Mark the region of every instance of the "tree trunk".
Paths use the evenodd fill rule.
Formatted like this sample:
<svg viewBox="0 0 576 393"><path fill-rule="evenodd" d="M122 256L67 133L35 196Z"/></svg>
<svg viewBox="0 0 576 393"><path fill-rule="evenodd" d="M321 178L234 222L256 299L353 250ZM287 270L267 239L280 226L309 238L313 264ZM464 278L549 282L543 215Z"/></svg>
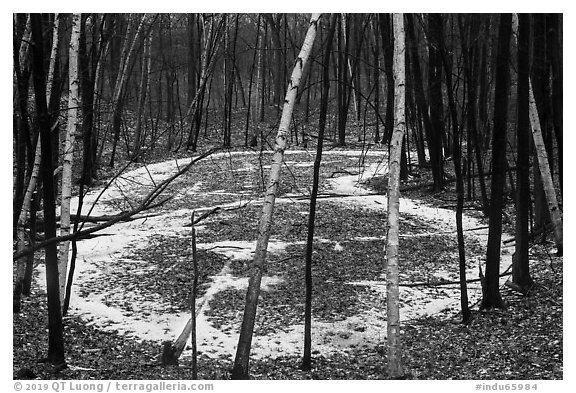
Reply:
<svg viewBox="0 0 576 393"><path fill-rule="evenodd" d="M64 144L61 195L61 205L60 236L67 236L70 232L70 203L72 192L72 169L74 157L75 138L79 127L79 118L78 114L80 106L79 93L79 78L78 55L80 32L80 26L82 19L82 14L73 14L72 19L72 30L69 48L69 82L68 99L67 126ZM67 240L60 245L58 262L60 303L63 304L66 285L66 278L69 255L69 247L70 243Z"/></svg>
<svg viewBox="0 0 576 393"><path fill-rule="evenodd" d="M109 167L114 167L115 154L120 135L121 117L123 105L122 98L124 94L126 85L131 73L130 72L132 58L145 22L147 18L147 14L143 14L135 34L128 49L129 37L130 28L128 29L120 61L120 68L117 76L112 99L113 111L113 118L112 122L114 138Z"/></svg>
<svg viewBox="0 0 576 393"><path fill-rule="evenodd" d="M211 77L216 58L215 54L218 50L221 41L222 31L225 19L221 18L216 21L212 17L209 31L204 33L205 37L205 43L202 55L201 62L200 77L196 94L187 111L185 117L187 118L191 115L199 121L191 126L186 148L196 152L200 128L193 126L200 124L200 113L208 80ZM209 98L207 106L209 106Z"/></svg>
<svg viewBox="0 0 576 393"><path fill-rule="evenodd" d="M197 38L196 18L196 14L190 12L187 16L188 51L188 57L187 80L188 84L187 97L188 101L187 104L190 105L196 93L197 71L197 62L196 58L199 54L197 42L199 38Z"/></svg>
<svg viewBox="0 0 576 393"><path fill-rule="evenodd" d="M140 80L138 105L136 117L135 135L132 155L133 159L137 159L140 153L143 140L142 139L142 119L145 105L147 98L147 93L149 86L149 82L151 71L151 65L152 61L151 52L153 34L151 31L144 44L144 52L142 60L141 73L141 80Z"/></svg>
<svg viewBox="0 0 576 393"><path fill-rule="evenodd" d="M345 35L348 33L342 26L345 16L341 14L339 21L340 25L338 29L338 61L337 65L338 73L338 87L337 91L338 105L338 146L342 147L346 145L346 126L349 108L347 104L349 102L347 98L348 88L347 55L347 48Z"/></svg>
<svg viewBox="0 0 576 393"><path fill-rule="evenodd" d="M191 316L192 326L191 333L192 355L192 379L194 380L198 379L197 371L197 343L196 310L196 303L198 288L198 278L199 272L198 265L196 241L196 230L194 224L194 211L191 218L192 226L191 230L192 234L192 252L193 274L192 292L191 301Z"/></svg>
<svg viewBox="0 0 576 393"><path fill-rule="evenodd" d="M16 226L20 215L25 194L26 155L27 155L28 146L31 142L28 108L28 101L30 69L29 61L30 45L30 16L28 16L24 32L21 41L16 39L13 52L14 70L16 75L17 91L14 106L15 119L14 123L15 155L16 170L14 182L13 205L13 226Z"/></svg>
<svg viewBox="0 0 576 393"><path fill-rule="evenodd" d="M273 14L262 14L262 16L268 23L271 33L271 37L274 47L273 55L275 62L275 70L272 74L274 78L274 90L272 95L273 99L272 100L274 104L280 106L281 104L281 99L284 87L283 88L286 73L285 68L285 63L286 55L282 46L280 34L280 21L284 14L278 14L275 21Z"/></svg>
<svg viewBox="0 0 576 393"><path fill-rule="evenodd" d="M322 155L324 135L326 127L326 121L328 109L328 99L330 83L329 74L329 61L336 23L337 15L332 13L329 27L325 52L323 59L323 75L320 107L317 151L314 166L313 183L308 221L308 227L307 244L305 258L305 287L306 291L305 302L304 355L303 353L302 370L307 371L311 371L311 341L312 305L312 259L316 206L319 183L319 178Z"/></svg>
<svg viewBox="0 0 576 393"><path fill-rule="evenodd" d="M489 210L489 204L484 175L481 146L478 136L478 130L476 126L476 112L477 108L476 104L477 80L478 77L477 72L478 67L477 62L477 44L474 43L473 39L479 32L477 25L476 16L473 16L468 19L468 32L465 31L463 17L459 15L459 27L461 36L468 35L462 40L464 65L467 84L467 127L470 143L473 147L475 155L475 159L479 176L479 181L481 193L483 210L484 214L488 216ZM469 180L471 174L469 170Z"/></svg>
<svg viewBox="0 0 576 393"><path fill-rule="evenodd" d="M83 16L79 45L80 90L82 105L82 129L83 151L83 162L81 183L87 186L91 185L97 177L97 148L98 142L95 124L96 117L95 114L99 112L99 105L101 92L98 91L98 86L103 71L101 59L104 48L108 48L109 38L112 35L114 22L112 17L104 17L101 23L101 27L99 32L93 27L92 35L93 43L90 51L88 51L87 44L85 22L87 17ZM95 38L96 33L98 33L99 38Z"/></svg>
<svg viewBox="0 0 576 393"><path fill-rule="evenodd" d="M438 36L439 52L445 71L446 78L445 80L453 131L453 151L454 165L456 180L457 207L456 212L456 221L459 261L460 294L462 317L462 324L469 324L471 315L468 302L466 271L466 267L465 244L463 232L463 224L462 220L464 201L464 186L462 174L461 157L461 140L456 103L453 91L451 62L449 62L444 45L443 29L441 29ZM443 23L440 18L439 24Z"/></svg>
<svg viewBox="0 0 576 393"><path fill-rule="evenodd" d="M375 41L373 49L374 60L373 67L373 72L374 100L374 112L375 120L374 139L374 143L378 144L381 143L380 128L380 121L379 117L380 109L380 92L381 88L379 79L380 71L380 43L378 37L378 28L376 22L374 22L373 27L375 37L374 38Z"/></svg>
<svg viewBox="0 0 576 393"><path fill-rule="evenodd" d="M530 105L529 112L530 120L536 153L544 191L545 192L548 208L553 226L555 242L556 243L558 255L562 255L563 251L563 222L561 212L557 200L551 173L548 164L549 163L545 145L543 140L541 128L533 92L530 83Z"/></svg>
<svg viewBox="0 0 576 393"><path fill-rule="evenodd" d="M394 87L393 64L393 38L392 33L391 18L390 14L379 14L380 32L382 40L385 74L386 74L386 90L387 94L386 105L386 113L384 133L382 140L382 143L389 144L391 139L394 125Z"/></svg>
<svg viewBox="0 0 576 393"><path fill-rule="evenodd" d="M43 204L45 225L45 236L47 240L56 237L55 207L52 160L52 148L49 118L47 107L45 77L43 67L44 59L41 14L31 14L32 33L33 69L34 89L36 102L37 120L41 135L43 196L44 200ZM63 330L60 300L59 293L57 248L55 243L45 248L46 281L48 312L48 360L54 365L65 365Z"/></svg>
<svg viewBox="0 0 576 393"><path fill-rule="evenodd" d="M386 276L387 288L386 293L387 315L388 374L391 379L400 379L404 377L402 358L400 331L399 294L399 228L400 192L399 188L400 182L400 160L402 144L406 129L405 116L405 39L403 14L393 14L394 45L394 89L396 98L394 108L394 129L390 145L388 194L386 256Z"/></svg>
<svg viewBox="0 0 576 393"><path fill-rule="evenodd" d="M420 67L418 51L418 41L417 41L414 27L413 14L406 14L406 28L408 41L413 84L415 100L421 114L424 126L424 130L428 147L430 158L430 163L432 166L432 172L434 183L433 190L441 190L443 187L443 179L439 175L442 171L434 167L441 159L441 152L436 152L440 142L435 139L435 134L432 125L423 85L422 75Z"/></svg>
<svg viewBox="0 0 576 393"><path fill-rule="evenodd" d="M246 119L245 134L245 147L248 147L249 143L249 130L251 115L257 112L257 104L255 105L252 104L252 96L254 75L254 71L258 57L259 47L260 27L261 17L262 16L258 15L256 30L256 40L252 59L252 63L250 69L250 74L248 90L248 103ZM257 75L256 80L256 86L255 90L258 93L259 85L259 75ZM250 147L256 146L250 140ZM257 93L255 97L259 97ZM257 103L258 98L256 98ZM259 67L258 70L259 73Z"/></svg>
<svg viewBox="0 0 576 393"><path fill-rule="evenodd" d="M36 188L38 175L40 169L41 151L40 137L37 138L33 164L25 192L21 197L22 191L16 189L24 187L25 180L24 176L26 159L26 143L25 138L28 138L29 132L27 116L29 66L24 61L25 69L21 69L20 60L19 46L15 44L14 51L15 66L17 77L18 97L18 101L20 105L20 111L19 128L22 132L17 137L17 159L18 167L15 185L15 191L14 201L18 198L22 198L19 210L16 206L13 214L18 214L16 225L17 243L17 250L20 251L26 248L26 225L29 217L34 193ZM15 283L13 295L13 312L16 313L20 312L21 302L21 295L25 293L27 271L29 266L28 258L18 258L17 265ZM30 27L28 24L22 38L30 41ZM54 33L57 38L58 27L59 23L55 23ZM50 70L53 70L55 61L51 61ZM54 20L59 21L57 15ZM49 88L46 94L50 94ZM26 97L22 101L22 95ZM25 46L29 47L27 41ZM15 112L18 108L14 108Z"/></svg>
<svg viewBox="0 0 576 393"><path fill-rule="evenodd" d="M518 66L517 105L518 106L517 135L517 183L516 208L515 251L512 269L512 280L525 294L534 283L530 275L529 266L529 233L528 228L530 196L529 163L529 129L530 125L529 114L529 53L530 23L528 14L521 14L517 15Z"/></svg>
<svg viewBox="0 0 576 393"><path fill-rule="evenodd" d="M443 106L443 101L441 84L442 80L442 60L439 51L440 42L442 35L443 23L440 14L428 14L428 51L429 55L428 70L429 109L430 115L430 123L432 127L432 137L429 139L433 146L429 146L431 166L432 167L434 183L434 191L440 191L443 189L444 175L443 165L442 142L444 137Z"/></svg>
<svg viewBox="0 0 576 393"><path fill-rule="evenodd" d="M551 58L552 64L552 100L553 122L558 150L558 158L557 156L560 191L562 194L563 182L563 76L562 31L562 14L553 14L549 16L550 18L550 27L548 31L551 35L549 40L552 54Z"/></svg>
<svg viewBox="0 0 576 393"><path fill-rule="evenodd" d="M310 26L298 57L289 83L275 144L272 166L260 221L258 238L250 276L242 325L232 375L232 379L247 379L249 375L249 358L261 281L266 255L275 200L279 184L281 168L294 105L303 69L313 45L318 25L320 14L313 14L310 22Z"/></svg>
<svg viewBox="0 0 576 393"><path fill-rule="evenodd" d="M501 14L499 26L496 66L495 97L494 104L494 120L492 144L492 170L488 241L487 246L485 284L480 309L501 308L505 306L500 294L499 278L500 274L500 260L502 225L503 192L504 190L506 163L506 141L508 102L510 83L509 62L510 58L511 14Z"/></svg>

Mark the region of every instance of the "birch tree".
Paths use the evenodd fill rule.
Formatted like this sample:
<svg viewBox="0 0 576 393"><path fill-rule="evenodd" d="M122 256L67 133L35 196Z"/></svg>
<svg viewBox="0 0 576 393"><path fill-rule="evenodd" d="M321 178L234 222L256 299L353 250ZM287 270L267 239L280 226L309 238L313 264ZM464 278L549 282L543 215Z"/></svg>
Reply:
<svg viewBox="0 0 576 393"><path fill-rule="evenodd" d="M67 236L70 232L70 205L72 186L72 170L74 155L74 148L76 136L79 126L79 117L78 115L80 106L79 93L79 79L78 54L80 34L81 14L75 13L72 17L72 30L69 48L69 76L68 113L66 134L64 144L64 154L62 170L61 205L60 232L60 236ZM59 276L60 301L63 305L66 285L66 278L69 254L70 241L65 241L60 245L59 252L58 266Z"/></svg>
<svg viewBox="0 0 576 393"><path fill-rule="evenodd" d="M19 215L17 225L17 250L20 251L24 250L26 245L26 236L25 227L29 217L33 194L36 188L38 177L40 171L41 153L41 145L40 136L38 136L36 144L33 166L24 197L22 208ZM59 50L59 46L60 14L56 13L54 17L53 38L50 61L46 85L46 101L50 103L53 81L54 71ZM22 257L17 261L16 282L14 290L13 308L15 313L20 311L20 298L22 293L24 293L24 284L27 268L33 261L33 255L26 258Z"/></svg>
<svg viewBox="0 0 576 393"><path fill-rule="evenodd" d="M276 195L278 190L280 179L280 174L284 153L287 147L287 139L296 97L299 89L302 72L310 54L316 35L320 14L313 14L309 23L309 27L303 44L295 64L286 94L278 131L275 141L273 158L259 225L258 237L250 274L242 325L232 375L232 379L247 379L249 375L249 358L262 276L266 257Z"/></svg>
<svg viewBox="0 0 576 393"><path fill-rule="evenodd" d="M394 45L394 62L393 66L395 97L394 106L394 128L390 145L388 191L386 257L385 264L386 268L387 336L388 373L390 378L397 379L404 376L401 354L399 299L399 260L398 256L399 242L399 232L400 164L402 144L406 126L405 119L405 38L403 14L393 14Z"/></svg>
<svg viewBox="0 0 576 393"><path fill-rule="evenodd" d="M555 242L557 247L558 255L562 255L563 251L563 221L561 212L558 203L549 164L546 148L542 134L539 117L531 81L530 80L529 91L529 112L530 122L532 130L532 134L543 186L553 227Z"/></svg>

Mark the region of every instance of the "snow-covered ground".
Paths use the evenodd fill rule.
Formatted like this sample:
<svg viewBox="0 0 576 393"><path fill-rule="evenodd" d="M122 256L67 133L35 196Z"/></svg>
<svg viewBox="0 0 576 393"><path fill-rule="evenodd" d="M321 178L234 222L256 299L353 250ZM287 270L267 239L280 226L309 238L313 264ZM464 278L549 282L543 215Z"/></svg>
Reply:
<svg viewBox="0 0 576 393"><path fill-rule="evenodd" d="M190 211L185 209L164 211L160 215L117 224L103 231L108 235L78 242L78 256L73 293L71 300L71 313L102 329L116 330L133 338L160 341L176 339L190 318L187 313L162 313L165 306L159 297L145 297L126 288L118 288L116 293L96 293L88 291L88 284L107 279L111 266L120 263L125 249L146 249L146 239L155 234L179 236L190 230L182 226L189 219ZM255 242L221 241L212 243L200 243L197 247L227 256L228 261L219 273L212 277L210 286L202 298L198 299L198 349L211 356L234 355L238 336L220 331L209 322L207 315L210 299L219 292L228 288L245 289L248 279L234 276L229 267L231 260L251 260L255 246ZM313 347L324 354L344 351L354 346L382 344L386 333L385 307L376 306L344 320L332 323L313 321ZM191 159L159 163L131 171L118 179L100 195L101 190L94 190L84 199L84 206L90 206L98 199L91 215L112 214L119 212L109 202L136 194L144 187L150 187L173 174L177 169L188 163ZM335 194L347 195L345 198L332 198L331 202L381 211L386 208L386 195L376 195L361 184L372 176L384 174L389 170L385 162L367 165L358 175L343 176L329 180ZM459 297L456 286L442 288L442 296L437 290L424 287L401 288L401 317L403 321L436 313L447 308L458 309ZM303 325L294 325L284 331L253 338L252 356L259 357L298 354L302 351ZM430 207L402 197L400 204L401 214L411 214L430 223L430 232L443 235L455 233L455 214L450 210ZM371 281L356 281L347 284L368 287L385 299L385 280L379 277ZM271 239L268 249L271 254L282 254L291 243ZM359 157L363 151L326 151L325 155L335 160L338 156ZM258 153L250 152L227 152L212 155L210 161ZM511 265L511 250L503 245L501 266L503 272ZM281 276L263 277L262 290L271 290L271 286L281 281ZM116 303L107 301L112 297L118 297L131 304L132 312L115 307ZM470 230L483 226L475 218L464 216L464 228ZM487 243L487 228L471 231L483 245ZM480 294L478 286L470 283L469 294L471 302L477 301ZM199 189L199 184L191 184L188 189L179 191L191 195ZM434 274L438 279L447 278L449 273L439 271ZM334 251L342 251L346 246L334 241ZM468 272L469 277L478 277L477 265ZM293 162L293 165L312 165L313 155L309 163ZM381 156L382 152L370 151L369 156ZM287 157L304 151L288 151ZM374 238L357 238L358 242ZM72 200L73 211L78 200ZM142 274L136 268L131 274ZM86 285L83 297L78 295ZM331 239L319 239L327 244ZM148 268L144 262L139 269ZM213 193L227 193L225 189ZM39 281L43 286L44 280L42 276ZM288 202L279 198L278 203ZM185 350L183 357L190 354Z"/></svg>

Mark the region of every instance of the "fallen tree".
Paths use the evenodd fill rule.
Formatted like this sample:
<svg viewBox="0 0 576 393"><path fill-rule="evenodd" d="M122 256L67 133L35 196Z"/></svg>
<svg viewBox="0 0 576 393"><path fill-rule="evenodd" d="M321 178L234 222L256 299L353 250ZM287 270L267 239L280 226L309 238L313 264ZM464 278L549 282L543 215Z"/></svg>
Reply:
<svg viewBox="0 0 576 393"><path fill-rule="evenodd" d="M87 229L80 230L64 236L57 236L41 242L37 243L33 246L13 254L13 260L20 258L52 244L57 244L64 241L78 239L102 230L122 221L129 219L142 211L150 209L154 204L157 199L170 184L176 179L188 171L196 162L213 154L217 149L211 149L195 158L188 164L173 175L156 185L143 199L137 206L129 210L114 216L109 220ZM156 203L156 206L164 203L172 197L168 197Z"/></svg>

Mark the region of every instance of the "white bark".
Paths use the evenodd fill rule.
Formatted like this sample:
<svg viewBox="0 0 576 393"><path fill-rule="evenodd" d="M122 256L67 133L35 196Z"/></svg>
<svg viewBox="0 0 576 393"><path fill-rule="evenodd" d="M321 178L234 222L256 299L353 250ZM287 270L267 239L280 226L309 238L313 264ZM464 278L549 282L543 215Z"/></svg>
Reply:
<svg viewBox="0 0 576 393"><path fill-rule="evenodd" d="M285 97L283 109L275 142L273 158L259 225L258 236L251 271L241 331L235 361L232 378L247 378L249 357L262 275L265 263L275 201L279 185L284 152L287 146L287 139L294 106L303 70L312 48L316 35L320 14L313 14L311 18L308 31L294 67Z"/></svg>
<svg viewBox="0 0 576 393"><path fill-rule="evenodd" d="M79 126L78 122L79 118L78 114L80 105L79 94L79 78L78 55L81 21L81 14L73 14L72 19L72 30L69 49L69 81L68 114L66 134L64 144L64 153L62 173L61 205L60 236L67 236L70 232L70 204L72 184L72 167L73 163L75 139ZM61 304L64 304L64 300L69 252L69 241L65 241L60 245L58 263L60 294Z"/></svg>
<svg viewBox="0 0 576 393"><path fill-rule="evenodd" d="M555 241L559 254L563 253L563 222L562 213L558 204L552 176L549 165L548 157L542 134L538 112L532 86L531 79L529 82L529 115L533 138L542 182L547 201L548 208L553 226ZM513 13L513 26L514 36L517 42L518 20L518 15Z"/></svg>
<svg viewBox="0 0 576 393"><path fill-rule="evenodd" d="M28 14L27 19L25 30L23 34L22 41L20 48L19 55L19 60L21 68L22 69L29 67L30 59L29 53L30 49L31 33L31 21L30 14Z"/></svg>
<svg viewBox="0 0 576 393"><path fill-rule="evenodd" d="M388 371L391 378L397 378L403 375L401 356L400 323L399 308L399 260L398 256L399 240L399 212L400 208L399 197L401 147L406 128L405 117L405 39L403 14L393 14L394 42L394 64L393 68L395 96L394 109L394 128L390 146L388 193L388 221L386 250L387 314Z"/></svg>
<svg viewBox="0 0 576 393"><path fill-rule="evenodd" d="M529 109L529 114L533 138L537 156L543 186L547 200L548 208L553 226L555 241L559 254L563 253L563 218L558 204L555 190L549 165L548 157L543 138L531 81L530 80L529 99L530 104Z"/></svg>
<svg viewBox="0 0 576 393"><path fill-rule="evenodd" d="M50 100L53 81L54 72L56 60L58 54L59 44L59 34L60 18L60 14L56 13L54 17L53 36L53 40L50 61L48 74L47 79L46 87L47 97L47 102L49 106Z"/></svg>

